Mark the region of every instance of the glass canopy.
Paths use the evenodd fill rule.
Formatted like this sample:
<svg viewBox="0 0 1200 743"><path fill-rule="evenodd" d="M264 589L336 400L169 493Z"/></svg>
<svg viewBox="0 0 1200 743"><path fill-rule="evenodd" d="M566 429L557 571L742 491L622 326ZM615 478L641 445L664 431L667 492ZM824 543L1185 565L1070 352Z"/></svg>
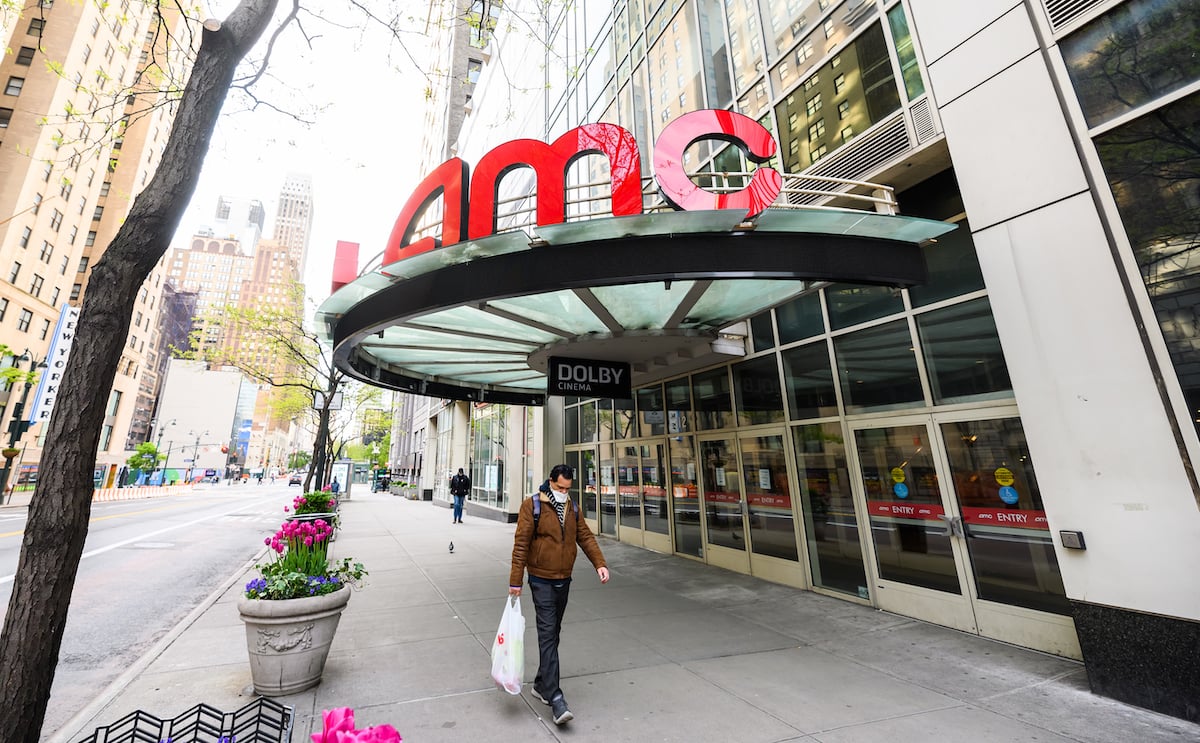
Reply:
<svg viewBox="0 0 1200 743"><path fill-rule="evenodd" d="M890 248L919 256L917 245L953 229L954 225L870 212L834 209L769 209L749 224L738 210L657 213L535 227L533 237L523 231L509 232L431 250L366 273L328 298L316 313L321 334L334 348L335 363L353 376L369 383L405 389L464 399L510 399L537 405L546 389L545 364L550 354L627 361L633 365L635 383L679 371L718 363L744 352L742 320L793 298L820 280L838 280L837 265L856 266L857 254L836 252ZM476 287L465 295L444 290L468 276ZM810 268L815 243L825 251L821 264ZM911 273L896 283L912 283ZM665 259L658 251L675 251Z"/></svg>

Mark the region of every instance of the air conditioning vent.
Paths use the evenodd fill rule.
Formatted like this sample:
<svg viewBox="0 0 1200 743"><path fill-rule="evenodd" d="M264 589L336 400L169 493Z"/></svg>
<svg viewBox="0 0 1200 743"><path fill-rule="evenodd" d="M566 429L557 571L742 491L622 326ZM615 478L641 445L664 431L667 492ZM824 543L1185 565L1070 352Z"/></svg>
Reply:
<svg viewBox="0 0 1200 743"><path fill-rule="evenodd" d="M1107 0L1043 0L1052 27L1055 32L1060 31L1078 17L1095 7L1105 2Z"/></svg>
<svg viewBox="0 0 1200 743"><path fill-rule="evenodd" d="M924 143L936 136L939 132L932 115L929 98L925 97L912 106L911 111L915 131L918 142Z"/></svg>
<svg viewBox="0 0 1200 743"><path fill-rule="evenodd" d="M853 140L830 156L820 161L805 172L813 175L862 180L868 174L877 170L883 165L913 147L905 124L903 112L899 112L891 118L882 122ZM793 204L810 204L828 200L828 196L803 194L789 194L789 202ZM829 183L797 181L793 186L800 189L828 190Z"/></svg>

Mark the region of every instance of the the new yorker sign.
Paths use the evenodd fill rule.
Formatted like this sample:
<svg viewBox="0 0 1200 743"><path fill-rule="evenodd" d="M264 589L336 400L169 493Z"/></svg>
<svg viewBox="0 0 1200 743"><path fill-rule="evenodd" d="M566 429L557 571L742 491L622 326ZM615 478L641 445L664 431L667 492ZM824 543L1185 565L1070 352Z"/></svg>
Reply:
<svg viewBox="0 0 1200 743"><path fill-rule="evenodd" d="M547 394L565 396L583 396L616 399L632 399L632 388L630 380L631 368L628 363L551 356L549 360Z"/></svg>
<svg viewBox="0 0 1200 743"><path fill-rule="evenodd" d="M580 157L597 154L606 156L610 164L612 213L617 217L643 213L640 158L634 134L609 122L577 126L550 143L529 139L514 140L497 146L480 159L471 175L467 163L458 157L446 161L426 177L408 199L393 228L384 255L383 266L434 249L440 244L432 236L412 241L418 218L440 197L444 200L440 245L449 245L494 234L497 225L496 186L505 174L518 167L530 167L536 176L536 223L541 226L565 222L565 179L567 169ZM764 164L777 152L777 144L768 130L749 117L731 111L703 110L686 113L668 124L655 144L652 158L655 179L669 203L678 210L745 209L752 217L767 208L782 190L782 176L772 168L759 167L744 189L718 194L698 187L683 168L684 153L695 142L712 139L727 141L742 149L748 160Z"/></svg>

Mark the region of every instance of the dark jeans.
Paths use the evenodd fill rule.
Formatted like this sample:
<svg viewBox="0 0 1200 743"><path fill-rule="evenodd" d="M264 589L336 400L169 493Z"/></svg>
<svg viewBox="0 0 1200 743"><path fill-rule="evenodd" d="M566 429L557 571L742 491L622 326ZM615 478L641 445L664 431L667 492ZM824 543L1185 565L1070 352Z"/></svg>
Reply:
<svg viewBox="0 0 1200 743"><path fill-rule="evenodd" d="M465 496L459 495L453 495L453 519L458 522L462 519Z"/></svg>
<svg viewBox="0 0 1200 743"><path fill-rule="evenodd" d="M534 688L549 701L561 693L560 683L559 644L562 620L567 605L570 586L570 578L562 581L548 582L535 581L531 579L529 583L535 611L539 650L539 669L534 681Z"/></svg>

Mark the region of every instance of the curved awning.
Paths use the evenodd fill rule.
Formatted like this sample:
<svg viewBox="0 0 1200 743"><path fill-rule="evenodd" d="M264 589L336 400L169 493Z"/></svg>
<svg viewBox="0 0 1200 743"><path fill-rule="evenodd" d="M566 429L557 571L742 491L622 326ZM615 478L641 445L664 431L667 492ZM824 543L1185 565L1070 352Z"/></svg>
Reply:
<svg viewBox="0 0 1200 743"><path fill-rule="evenodd" d="M539 226L445 246L369 271L328 298L316 313L324 339L332 345L335 364L358 380L392 389L445 398L541 405L545 399L547 358L552 355L629 362L635 385L720 362L742 352L733 324L786 301L825 281L908 286L925 280L921 244L954 229L956 225L916 218L826 207L805 209L771 208L748 221L744 210L661 212Z"/></svg>

